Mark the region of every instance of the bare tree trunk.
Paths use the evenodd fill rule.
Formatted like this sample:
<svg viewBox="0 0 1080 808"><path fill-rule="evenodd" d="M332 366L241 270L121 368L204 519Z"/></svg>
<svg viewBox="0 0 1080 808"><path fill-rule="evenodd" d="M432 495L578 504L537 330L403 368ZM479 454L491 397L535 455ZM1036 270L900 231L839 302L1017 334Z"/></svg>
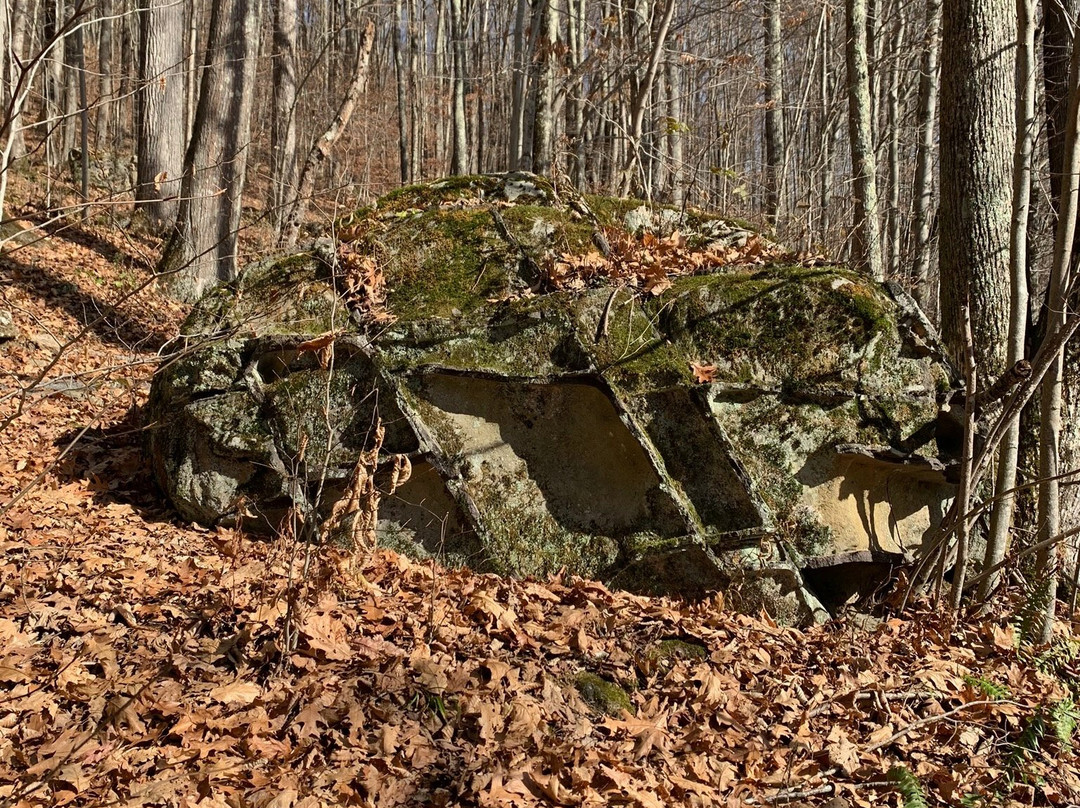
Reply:
<svg viewBox="0 0 1080 808"><path fill-rule="evenodd" d="M766 203L766 215L771 225L775 230L780 215L784 157L786 150L783 101L783 44L781 30L781 0L764 0L765 47L765 125L766 179L765 183Z"/></svg>
<svg viewBox="0 0 1080 808"><path fill-rule="evenodd" d="M1037 67L1035 40L1037 21L1035 0L1016 0L1017 21L1016 86L1016 136L1013 160L1012 223L1010 238L1010 292L1009 337L1005 365L1010 368L1025 357L1028 318L1028 259L1027 244L1030 213L1030 196L1034 142L1038 125L1035 115ZM1018 417L1008 428L1000 446L994 491L998 498L992 510L983 569L992 571L1003 559L1007 549L1015 502L1013 495L1007 493L1016 485L1021 431L1021 423ZM992 572L980 584L979 599L984 600L997 588L998 574Z"/></svg>
<svg viewBox="0 0 1080 808"><path fill-rule="evenodd" d="M187 76L184 117L185 137L185 142L190 143L192 136L196 111L198 89L201 85L201 75L198 60L198 38L199 26L198 5L195 1L188 4L186 48Z"/></svg>
<svg viewBox="0 0 1080 808"><path fill-rule="evenodd" d="M301 170L297 195L291 202L286 219L282 242L286 246L294 246L298 241L301 225L314 188L317 172L320 166L330 155L334 146L340 138L352 117L356 105L366 86L369 64L375 37L375 25L370 19L364 29L358 48L354 78L331 125L314 143Z"/></svg>
<svg viewBox="0 0 1080 808"><path fill-rule="evenodd" d="M849 124L854 180L855 211L852 238L852 264L878 281L884 279L876 179L876 164L872 126L873 103L868 72L866 0L847 0L847 64L849 107Z"/></svg>
<svg viewBox="0 0 1080 808"><path fill-rule="evenodd" d="M212 5L209 35L192 138L185 157L181 197L175 230L163 253L159 269L172 293L182 300L194 301L215 284L235 278L237 262L236 245L249 143L260 27L260 0L220 0Z"/></svg>
<svg viewBox="0 0 1080 808"><path fill-rule="evenodd" d="M533 120L533 151L532 170L540 174L549 174L552 170L554 150L554 107L557 60L555 50L558 41L559 25L557 0L539 0L542 5L540 28L541 36L536 51L538 63L536 101Z"/></svg>
<svg viewBox="0 0 1080 808"><path fill-rule="evenodd" d="M136 196L137 208L145 211L152 231L161 232L175 223L179 208L178 197L184 161L184 113L185 92L184 51L184 8L174 0L140 0L140 41L137 158L137 179Z"/></svg>
<svg viewBox="0 0 1080 808"><path fill-rule="evenodd" d="M271 151L269 211L276 239L281 240L285 219L286 206L295 197L298 171L296 121L297 78L297 39L299 16L297 0L276 0L274 7L273 38L273 102L274 114L271 124Z"/></svg>
<svg viewBox="0 0 1080 808"><path fill-rule="evenodd" d="M425 172L424 159L425 142L426 94L424 83L426 67L422 45L424 35L422 5L421 0L410 0L410 21L409 25L410 47L410 77L413 106L411 141L412 154L410 161L411 169L410 180L414 181L423 178Z"/></svg>
<svg viewBox="0 0 1080 808"><path fill-rule="evenodd" d="M638 83L635 94L630 100L627 152L622 172L619 193L624 195L630 192L634 180L641 171L642 163L642 140L644 120L647 105L660 64L675 8L675 0L666 0L653 34L650 52L645 71Z"/></svg>
<svg viewBox="0 0 1080 808"><path fill-rule="evenodd" d="M400 179L403 185L410 181L412 174L410 163L410 153L409 138L411 131L409 116L409 106L407 102L407 81L404 63L402 42L404 21L402 0L396 0L392 40L395 68L399 141L399 159ZM414 108L413 114L419 114Z"/></svg>
<svg viewBox="0 0 1080 808"><path fill-rule="evenodd" d="M112 93L113 71L112 53L113 43L113 24L112 20L113 8L112 0L101 0L101 19L99 23L98 50L97 103L95 109L94 140L95 148L101 149L110 141L111 114L113 109Z"/></svg>
<svg viewBox="0 0 1080 808"><path fill-rule="evenodd" d="M452 146L451 173L455 175L463 175L468 173L468 159L465 106L466 63L465 42L465 24L461 0L450 0L450 28L453 70L452 105Z"/></svg>
<svg viewBox="0 0 1080 808"><path fill-rule="evenodd" d="M1072 265L1080 190L1080 140L1078 133L1080 110L1080 50L1074 47L1070 63L1064 155L1058 223L1056 233L1054 259L1047 296L1046 331L1048 337L1062 331L1069 308ZM1061 464L1060 443L1064 372L1063 354L1059 353L1047 372L1041 387L1040 412L1041 416L1039 450L1038 542L1042 543L1061 532L1061 493L1058 475L1065 470ZM1039 582L1047 587L1040 595L1045 600L1045 610L1040 641L1046 643L1050 638L1055 611L1058 571L1058 547L1048 546L1038 552L1036 560Z"/></svg>
<svg viewBox="0 0 1080 808"><path fill-rule="evenodd" d="M11 9L9 24L11 35L10 43L11 53L4 52L4 61L8 64L9 78L12 93L17 93L18 68L13 57L24 59L27 52L27 31L37 13L36 2L32 3L28 0L19 0ZM8 165L22 158L26 153L25 139L22 121L22 103L12 106L8 137L10 137Z"/></svg>
<svg viewBox="0 0 1080 808"><path fill-rule="evenodd" d="M682 121L682 98L681 77L677 58L673 56L668 58L666 66L667 72L667 91L669 144L670 148L668 173L669 177L669 197L672 204L680 206L684 203L684 143L683 134L686 126Z"/></svg>
<svg viewBox="0 0 1080 808"><path fill-rule="evenodd" d="M903 9L897 8L894 23L892 41L893 51L889 74L887 114L889 195L886 236L889 277L898 278L901 273L901 212L900 208L901 188L901 133L902 107L900 89L901 58L906 31Z"/></svg>
<svg viewBox="0 0 1080 808"><path fill-rule="evenodd" d="M918 109L919 132L914 187L914 209L912 229L914 235L913 254L913 274L916 296L924 309L931 310L930 302L936 300L935 290L932 286L929 273L932 255L931 244L933 213L933 169L939 76L938 66L940 47L941 15L941 0L927 0L926 13L926 26L920 75Z"/></svg>
<svg viewBox="0 0 1080 808"><path fill-rule="evenodd" d="M1009 289L1009 246L1012 176L1010 171L1015 125L1014 7L1011 0L951 0L944 4L942 62L940 260L942 329L945 343L956 361L962 361L964 340L960 313L963 305L970 305L980 378L995 379L1004 371L1008 333Z"/></svg>

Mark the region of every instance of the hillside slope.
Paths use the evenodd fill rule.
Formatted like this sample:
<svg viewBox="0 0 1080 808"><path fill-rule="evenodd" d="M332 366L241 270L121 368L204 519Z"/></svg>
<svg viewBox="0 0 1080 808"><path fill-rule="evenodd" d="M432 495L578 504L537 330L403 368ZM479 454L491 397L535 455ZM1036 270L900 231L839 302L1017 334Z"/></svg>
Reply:
<svg viewBox="0 0 1080 808"><path fill-rule="evenodd" d="M273 806L362 805L640 805L897 804L920 787L931 804L1063 805L1080 800L1080 777L1073 748L1053 732L1068 703L1064 681L1077 672L1065 638L1037 661L1017 655L1012 628L992 617L946 641L933 616L919 612L866 631L842 620L804 633L726 611L719 598L691 605L612 592L588 580L513 581L418 564L385 551L358 562L290 540L256 541L237 531L209 532L180 522L152 486L142 453L142 409L159 347L174 333L183 312L148 288L122 300L149 278L154 246L121 239L113 229L64 230L0 257L0 309L11 311L17 336L0 344L0 419L0 479L0 806L93 805Z"/></svg>

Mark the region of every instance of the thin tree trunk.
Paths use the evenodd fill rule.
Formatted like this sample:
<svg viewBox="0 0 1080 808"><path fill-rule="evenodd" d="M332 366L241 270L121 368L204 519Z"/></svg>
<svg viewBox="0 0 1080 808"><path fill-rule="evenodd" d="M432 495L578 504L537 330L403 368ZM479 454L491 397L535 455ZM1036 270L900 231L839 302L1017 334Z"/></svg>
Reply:
<svg viewBox="0 0 1080 808"><path fill-rule="evenodd" d="M425 174L424 156L425 151L426 90L425 85L426 63L421 45L424 34L424 14L421 0L410 0L409 36L410 40L410 70L411 96L413 100L412 130L410 139L412 152L410 162L411 169L410 182L422 179Z"/></svg>
<svg viewBox="0 0 1080 808"><path fill-rule="evenodd" d="M412 174L410 163L410 151L409 138L411 131L409 116L409 106L407 102L407 80L403 57L402 38L404 34L402 28L405 24L402 0L396 0L392 39L396 78L399 143L399 159L400 179L403 185L410 181Z"/></svg>
<svg viewBox="0 0 1080 808"><path fill-rule="evenodd" d="M369 20L364 29L358 48L354 78L339 108L335 118L328 128L314 143L301 170L297 197L291 202L285 224L283 244L290 247L297 243L303 219L312 194L318 169L329 156L351 119L358 101L366 86L370 59L375 37L375 24Z"/></svg>
<svg viewBox="0 0 1080 808"><path fill-rule="evenodd" d="M995 379L1005 370L1009 312L1009 247L1012 176L1011 168L1015 126L1014 3L1010 0L949 0L943 7L940 240L941 316L944 341L955 361L962 360L964 339L960 310L970 304L980 377Z"/></svg>
<svg viewBox="0 0 1080 808"><path fill-rule="evenodd" d="M942 13L940 0L927 0L926 13L926 26L919 86L918 112L919 130L914 187L914 208L912 230L914 235L913 254L913 278L917 298L923 308L929 311L936 295L930 279L932 221L933 217L933 170L939 77L938 67Z"/></svg>
<svg viewBox="0 0 1080 808"><path fill-rule="evenodd" d="M298 164L296 122L297 80L297 38L299 22L298 0L277 0L274 7L273 42L273 102L274 114L271 124L271 151L269 211L276 239L282 239L286 207L296 194Z"/></svg>
<svg viewBox="0 0 1080 808"><path fill-rule="evenodd" d="M1035 114L1037 67L1035 41L1037 21L1035 0L1017 0L1016 107L1016 137L1013 160L1012 227L1010 237L1010 292L1009 338L1005 366L1011 367L1024 358L1028 316L1028 259L1027 248L1033 151L1037 125ZM1003 559L1007 549L1015 502L1014 496L1006 493L1016 486L1021 429L1020 419L1016 418L1004 436L1000 448L994 489L998 498L991 512L990 526L982 569L993 570ZM980 583L979 598L983 602L998 585L998 573L991 573Z"/></svg>
<svg viewBox="0 0 1080 808"><path fill-rule="evenodd" d="M183 42L184 24L184 8L173 0L140 0L140 39L137 165L136 207L146 213L152 231L162 232L174 223L179 209L178 197L184 160L184 121L185 83Z"/></svg>
<svg viewBox="0 0 1080 808"><path fill-rule="evenodd" d="M449 0L450 8L450 29L453 71L452 86L452 130L451 173L455 175L463 175L468 173L468 159L465 102L466 65L465 42L465 24L461 0Z"/></svg>
<svg viewBox="0 0 1080 808"><path fill-rule="evenodd" d="M533 119L533 149L532 170L540 174L549 174L552 170L554 150L554 112L555 86L557 62L555 52L558 39L559 27L557 0L539 0L541 7L540 25L541 35L536 51L536 58L538 63L536 97Z"/></svg>
<svg viewBox="0 0 1080 808"><path fill-rule="evenodd" d="M175 228L158 267L172 293L182 300L194 301L215 284L235 278L237 264L236 247L250 134L260 26L260 0L220 0L212 5L209 34L192 137L185 158L181 197Z"/></svg>
<svg viewBox="0 0 1080 808"><path fill-rule="evenodd" d="M627 153L622 172L619 193L623 195L630 193L634 179L641 169L642 163L642 137L645 112L663 53L675 8L675 0L666 0L651 44L651 49L645 72L639 81L636 93L630 101Z"/></svg>
<svg viewBox="0 0 1080 808"><path fill-rule="evenodd" d="M113 66L112 59L113 37L113 23L112 19L113 9L112 0L101 0L101 19L99 23L98 48L97 102L95 110L94 138L95 148L103 149L110 139L111 115L114 105L112 99Z"/></svg>
<svg viewBox="0 0 1080 808"><path fill-rule="evenodd" d="M32 3L27 0L21 0L13 6L9 23L11 34L11 53L4 52L4 61L8 63L9 77L13 94L19 92L17 75L20 71L11 57L24 59L27 52L27 30L37 14L37 0ZM12 105L8 137L11 143L6 145L9 151L6 165L10 165L25 156L26 152L24 131L22 123L22 103Z"/></svg>
<svg viewBox="0 0 1080 808"><path fill-rule="evenodd" d="M888 275L894 278L899 277L901 268L901 213L900 209L901 187L901 135L902 107L900 92L901 55L903 51L906 27L902 9L897 8L893 32L893 57L889 72L889 82L887 111L888 123L888 155L889 201L887 217Z"/></svg>
<svg viewBox="0 0 1080 808"><path fill-rule="evenodd" d="M1080 49L1074 48L1071 57L1059 217L1056 232L1054 259L1047 296L1048 306L1045 316L1047 336L1058 333L1063 329L1069 307L1069 295L1080 186L1080 138L1078 132L1080 109ZM1042 543L1061 532L1061 494L1058 474L1065 470L1060 464L1060 444L1064 370L1063 353L1059 353L1047 372L1041 387L1040 412L1041 416L1039 451L1038 541ZM1058 570L1058 547L1049 546L1040 550L1035 559L1039 582L1047 588L1038 594L1045 599L1045 612L1039 641L1049 641L1055 612Z"/></svg>
<svg viewBox="0 0 1080 808"><path fill-rule="evenodd" d="M682 100L681 75L676 56L670 56L666 63L667 77L668 124L670 149L668 173L669 177L669 197L672 205L681 206L684 201L684 141L683 134L686 126L682 121Z"/></svg>
<svg viewBox="0 0 1080 808"><path fill-rule="evenodd" d="M765 44L765 93L766 215L771 225L775 230L780 215L783 165L786 148L783 101L783 42L781 32L781 0L764 0Z"/></svg>
<svg viewBox="0 0 1080 808"><path fill-rule="evenodd" d="M847 64L849 107L849 127L853 167L855 208L852 238L852 264L876 280L884 280L876 179L876 164L872 126L872 100L868 69L866 33L867 29L866 0L847 0Z"/></svg>

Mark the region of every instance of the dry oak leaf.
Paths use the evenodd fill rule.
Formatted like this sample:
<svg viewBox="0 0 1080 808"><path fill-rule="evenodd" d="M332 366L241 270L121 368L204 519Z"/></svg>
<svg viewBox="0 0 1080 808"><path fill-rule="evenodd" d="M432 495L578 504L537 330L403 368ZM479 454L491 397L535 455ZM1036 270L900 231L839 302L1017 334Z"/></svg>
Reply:
<svg viewBox="0 0 1080 808"><path fill-rule="evenodd" d="M707 384L713 382L717 371L716 365L710 364L703 364L696 362L691 362L690 367L694 376L695 382L699 384Z"/></svg>
<svg viewBox="0 0 1080 808"><path fill-rule="evenodd" d="M234 682L214 688L209 693L210 698L220 703L231 704L250 705L261 695L262 689L259 685L238 680Z"/></svg>

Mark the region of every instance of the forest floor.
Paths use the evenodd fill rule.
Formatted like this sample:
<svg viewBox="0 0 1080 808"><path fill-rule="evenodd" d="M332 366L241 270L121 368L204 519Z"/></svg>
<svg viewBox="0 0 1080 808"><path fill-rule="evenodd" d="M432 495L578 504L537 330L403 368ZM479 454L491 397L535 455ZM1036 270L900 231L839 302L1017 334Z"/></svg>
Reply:
<svg viewBox="0 0 1080 808"><path fill-rule="evenodd" d="M9 244L0 258L0 309L13 312L16 338L1 343L0 436L0 806L212 806L286 808L328 805L639 806L702 805L1066 805L1080 802L1080 767L1070 741L1068 682L1080 682L1077 646L1064 633L1042 654L1019 654L1009 620L995 614L947 635L935 614L918 610L867 631L844 619L803 632L727 611L720 596L698 604L634 596L585 580L514 581L421 563L382 550L359 565L367 586L334 551L185 524L162 498L143 457L143 407L159 351L178 328L184 312L148 285L156 247L101 224L50 229L25 246Z"/></svg>

